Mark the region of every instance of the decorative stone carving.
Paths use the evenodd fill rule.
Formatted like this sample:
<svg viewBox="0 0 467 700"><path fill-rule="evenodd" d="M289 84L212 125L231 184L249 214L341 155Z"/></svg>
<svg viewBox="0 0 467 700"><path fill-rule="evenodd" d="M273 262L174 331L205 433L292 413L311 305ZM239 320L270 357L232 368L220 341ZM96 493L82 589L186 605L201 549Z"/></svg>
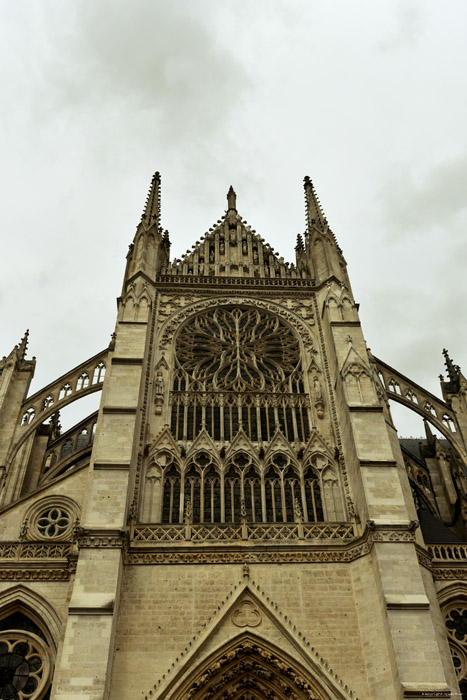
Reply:
<svg viewBox="0 0 467 700"><path fill-rule="evenodd" d="M154 388L155 398L155 411L156 415L162 414L162 409L164 401L164 380L162 371L158 370L156 374L155 384Z"/></svg>
<svg viewBox="0 0 467 700"><path fill-rule="evenodd" d="M262 619L261 614L257 606L251 600L242 600L232 614L232 623L238 627L255 627L261 624Z"/></svg>

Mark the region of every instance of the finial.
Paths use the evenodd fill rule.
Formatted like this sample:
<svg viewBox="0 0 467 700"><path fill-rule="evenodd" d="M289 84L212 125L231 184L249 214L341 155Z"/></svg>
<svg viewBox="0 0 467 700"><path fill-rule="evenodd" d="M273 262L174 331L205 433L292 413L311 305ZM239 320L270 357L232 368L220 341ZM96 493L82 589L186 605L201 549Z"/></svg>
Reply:
<svg viewBox="0 0 467 700"><path fill-rule="evenodd" d="M20 360L24 360L26 354L28 343L29 329L27 329L19 345L18 350L18 355Z"/></svg>
<svg viewBox="0 0 467 700"><path fill-rule="evenodd" d="M304 248L303 239L301 234L297 234L297 242L295 248L296 251L298 252L304 250Z"/></svg>
<svg viewBox="0 0 467 700"><path fill-rule="evenodd" d="M232 186L231 185L227 194L228 208L230 210L235 210L236 212L236 194Z"/></svg>
<svg viewBox="0 0 467 700"><path fill-rule="evenodd" d="M460 370L460 366L454 364L451 359L446 348L442 350L445 359L445 363L450 381L456 384L459 380Z"/></svg>

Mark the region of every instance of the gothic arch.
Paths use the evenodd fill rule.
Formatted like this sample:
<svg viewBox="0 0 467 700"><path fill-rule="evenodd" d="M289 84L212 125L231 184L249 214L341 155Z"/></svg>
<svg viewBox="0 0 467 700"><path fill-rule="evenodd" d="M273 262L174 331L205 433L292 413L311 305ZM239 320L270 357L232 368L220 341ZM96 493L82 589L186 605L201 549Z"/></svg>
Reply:
<svg viewBox="0 0 467 700"><path fill-rule="evenodd" d="M227 296L192 303L176 311L163 322L158 332L161 355L172 341L176 332L185 321L202 311L233 304L268 311L279 316L298 336L301 343L307 348L312 348L316 341L307 323L297 314L278 303L273 301L256 300L249 297L238 296L238 297Z"/></svg>
<svg viewBox="0 0 467 700"><path fill-rule="evenodd" d="M218 700L267 700L272 697L278 700L342 700L349 696L336 687L332 687L328 678L316 666L311 673L299 662L270 643L251 632L247 632L237 637L215 651L205 660L174 690L164 695L164 700L201 700L208 697Z"/></svg>
<svg viewBox="0 0 467 700"><path fill-rule="evenodd" d="M0 621L12 614L16 612L21 612L33 621L42 631L46 639L54 654L56 653L61 636L63 623L60 617L52 605L43 596L21 584L20 584L3 591L0 595Z"/></svg>

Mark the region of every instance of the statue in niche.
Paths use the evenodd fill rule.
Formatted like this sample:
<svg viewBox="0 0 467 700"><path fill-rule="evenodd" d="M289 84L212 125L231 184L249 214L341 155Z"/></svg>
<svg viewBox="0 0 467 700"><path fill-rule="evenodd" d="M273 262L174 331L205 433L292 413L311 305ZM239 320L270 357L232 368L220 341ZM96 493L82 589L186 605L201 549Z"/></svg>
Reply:
<svg viewBox="0 0 467 700"><path fill-rule="evenodd" d="M321 386L318 377L315 375L313 379L313 388L315 399L316 400L322 399L322 395Z"/></svg>
<svg viewBox="0 0 467 700"><path fill-rule="evenodd" d="M214 263L215 261L215 257L214 248L211 247L209 253L209 261L210 263Z"/></svg>
<svg viewBox="0 0 467 700"><path fill-rule="evenodd" d="M242 253L246 255L248 252L247 241L246 239L242 239Z"/></svg>
<svg viewBox="0 0 467 700"><path fill-rule="evenodd" d="M162 415L162 408L164 400L164 381L162 371L157 371L154 389L155 389L155 411L156 415Z"/></svg>
<svg viewBox="0 0 467 700"><path fill-rule="evenodd" d="M220 254L224 254L225 252L225 242L224 238L220 238L219 245L219 250Z"/></svg>
<svg viewBox="0 0 467 700"><path fill-rule="evenodd" d="M325 405L320 382L318 377L315 375L313 378L313 384L314 404L318 418L320 419L324 418L324 411Z"/></svg>
<svg viewBox="0 0 467 700"><path fill-rule="evenodd" d="M253 261L256 265L259 262L258 251L256 247L254 248L253 249Z"/></svg>

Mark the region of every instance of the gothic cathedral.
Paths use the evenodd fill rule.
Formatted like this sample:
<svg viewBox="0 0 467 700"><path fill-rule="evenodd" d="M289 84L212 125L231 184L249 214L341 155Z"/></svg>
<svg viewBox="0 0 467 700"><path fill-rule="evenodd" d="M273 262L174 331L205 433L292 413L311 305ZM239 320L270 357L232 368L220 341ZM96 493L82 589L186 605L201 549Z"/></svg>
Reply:
<svg viewBox="0 0 467 700"><path fill-rule="evenodd" d="M447 374L441 381L441 399L372 355L366 347L342 252L326 220L311 180L305 177L306 233L297 239L295 264L285 262L240 216L234 190L229 188L226 212L182 259L171 259L169 234L160 227L160 175L156 173L128 256L115 330L109 346L31 396L27 396L36 361L27 358L27 335L0 363L0 700L389 700L467 697L467 381L445 350ZM424 439L398 439L388 401L397 401L423 416ZM100 410L63 433L58 412L70 403L100 390Z"/></svg>

